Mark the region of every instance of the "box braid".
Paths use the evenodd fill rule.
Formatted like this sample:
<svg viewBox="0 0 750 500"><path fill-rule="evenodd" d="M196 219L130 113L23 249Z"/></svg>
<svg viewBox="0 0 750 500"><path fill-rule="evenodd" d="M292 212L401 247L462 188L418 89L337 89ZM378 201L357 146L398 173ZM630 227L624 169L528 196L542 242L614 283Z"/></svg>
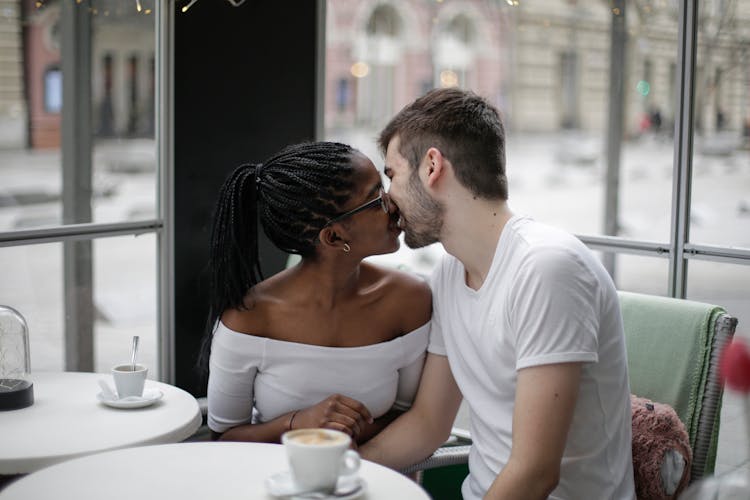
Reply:
<svg viewBox="0 0 750 500"><path fill-rule="evenodd" d="M268 160L262 167L258 189L260 217L264 230L272 242L281 250L307 257L314 255L318 234L328 220L341 212L349 198L354 184L352 177L354 170L352 160L357 151L348 145L331 142L302 143L288 147Z"/></svg>
<svg viewBox="0 0 750 500"><path fill-rule="evenodd" d="M288 146L262 164L243 164L236 168L224 182L215 208L209 255L210 306L207 329L198 363L202 372L207 373L211 339L216 322L225 309L232 308L244 308L244 298L249 288L263 280L258 247L258 219L269 239L282 251L308 257L315 255L318 234L328 220L339 214L349 198L354 185L352 160L357 150L345 144L330 142L313 142Z"/></svg>

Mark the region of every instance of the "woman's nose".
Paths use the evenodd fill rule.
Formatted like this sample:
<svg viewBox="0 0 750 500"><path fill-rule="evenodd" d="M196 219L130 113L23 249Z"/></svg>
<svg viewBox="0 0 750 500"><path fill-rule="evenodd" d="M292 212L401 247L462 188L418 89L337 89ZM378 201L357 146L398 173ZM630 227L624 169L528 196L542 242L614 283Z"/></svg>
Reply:
<svg viewBox="0 0 750 500"><path fill-rule="evenodd" d="M396 205L390 195L386 192L384 192L383 196L389 213L393 212L394 210L398 210Z"/></svg>

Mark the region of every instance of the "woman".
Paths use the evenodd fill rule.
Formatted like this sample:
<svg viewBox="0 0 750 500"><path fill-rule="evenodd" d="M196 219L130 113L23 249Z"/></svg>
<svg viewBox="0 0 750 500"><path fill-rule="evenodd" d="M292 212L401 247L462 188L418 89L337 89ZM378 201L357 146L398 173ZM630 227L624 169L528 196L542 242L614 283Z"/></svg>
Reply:
<svg viewBox="0 0 750 500"><path fill-rule="evenodd" d="M326 427L345 431L361 444L385 426L414 398L428 340L431 297L428 285L414 276L361 261L367 256L393 252L399 248L397 216L383 188L378 171L365 155L345 144L319 142L289 146L262 164L237 167L222 187L215 215L210 254L212 301L209 323L213 327L204 344L204 355L210 345L208 397L208 425L217 439L279 443L281 434L294 428ZM258 250L258 218L268 238L282 251L301 255L301 262L265 280L261 277Z"/></svg>

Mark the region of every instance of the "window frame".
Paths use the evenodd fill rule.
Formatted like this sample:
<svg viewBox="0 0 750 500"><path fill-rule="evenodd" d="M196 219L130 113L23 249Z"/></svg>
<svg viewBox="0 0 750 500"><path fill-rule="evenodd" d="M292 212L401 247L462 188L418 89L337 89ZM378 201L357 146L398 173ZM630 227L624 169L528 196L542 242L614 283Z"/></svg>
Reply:
<svg viewBox="0 0 750 500"><path fill-rule="evenodd" d="M154 278L157 285L157 329L156 333L159 365L156 375L159 380L171 383L175 381L174 356L174 289L173 285L174 267L173 202L174 198L173 131L174 114L173 103L173 83L174 5L167 0L155 0L155 118L155 139L157 163L157 215L155 219L110 223L81 223L31 229L0 232L0 247L21 246L54 242L67 245L73 242L91 242L96 239L128 235L135 236L153 232L157 238L157 274ZM85 371L93 366L93 338L88 334L81 335L78 328L66 328L64 341L66 346L76 352L66 353L65 371ZM91 124L80 118L80 114L87 113L90 104L78 103L82 106L71 111L80 133L92 136ZM82 149L75 135L62 137L61 151L63 158L74 149ZM75 23L87 23L91 21L73 13L73 26L63 27L63 36L79 36L81 31ZM81 82L91 81L90 67L85 64L75 66L74 79ZM69 40L71 46L77 47L83 40ZM66 68L66 55L62 54L61 68ZM74 4L63 3L63 8L73 8ZM81 91L84 95L91 95L84 87ZM89 141L85 146L91 150Z"/></svg>
<svg viewBox="0 0 750 500"><path fill-rule="evenodd" d="M750 265L750 249L719 245L697 244L689 240L693 158L693 148L695 125L694 97L696 73L696 56L698 49L698 1L682 0L678 2L678 48L672 92L675 97L675 136L673 162L673 179L669 241L652 241L600 234L575 234L589 248L611 254L615 259L618 254L639 255L669 259L668 296L686 299L688 280L688 260L694 259L733 264ZM323 44L325 43L325 14L319 18L318 32ZM319 116L318 138L325 138L325 131L322 127L323 117ZM318 114L322 115L324 108L323 93L319 92ZM325 59L322 55L318 59L319 71L324 73ZM318 0L324 9L326 0ZM703 2L704 9L708 2Z"/></svg>
<svg viewBox="0 0 750 500"><path fill-rule="evenodd" d="M617 254L638 254L669 259L668 296L686 299L688 280L688 260L693 259L736 264L750 265L750 250L729 246L700 244L692 243L689 238L692 182L693 176L693 154L695 122L694 99L696 72L696 57L698 49L698 3L684 0L680 3L678 23L678 51L674 87L676 91L675 138L673 161L673 181L671 210L670 241L666 243L638 240L614 236L576 235L590 248Z"/></svg>

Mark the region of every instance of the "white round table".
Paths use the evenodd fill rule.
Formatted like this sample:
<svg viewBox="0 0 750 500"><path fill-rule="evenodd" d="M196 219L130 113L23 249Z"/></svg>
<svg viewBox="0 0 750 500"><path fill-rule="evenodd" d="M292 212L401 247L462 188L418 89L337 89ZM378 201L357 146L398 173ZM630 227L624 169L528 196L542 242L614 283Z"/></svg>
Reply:
<svg viewBox="0 0 750 500"><path fill-rule="evenodd" d="M26 408L9 411L0 411L0 474L15 474L28 473L65 460L104 451L141 445L179 442L191 436L200 427L202 419L198 403L192 395L174 386L150 380L146 381L146 389L159 389L164 396L150 406L130 409L111 408L98 401L97 395L101 390L97 381L104 378L113 386L111 374L64 372L51 373L32 373L34 404Z"/></svg>
<svg viewBox="0 0 750 500"><path fill-rule="evenodd" d="M36 472L13 482L0 492L0 500L35 500L49 498L57 500L111 500L158 499L203 500L212 499L265 500L277 498L267 493L264 483L265 477L289 469L283 445L254 443L216 442L194 442L123 449L70 460ZM429 500L429 495L412 480L395 471L363 459L359 474L365 480L366 488L357 498L363 500Z"/></svg>

